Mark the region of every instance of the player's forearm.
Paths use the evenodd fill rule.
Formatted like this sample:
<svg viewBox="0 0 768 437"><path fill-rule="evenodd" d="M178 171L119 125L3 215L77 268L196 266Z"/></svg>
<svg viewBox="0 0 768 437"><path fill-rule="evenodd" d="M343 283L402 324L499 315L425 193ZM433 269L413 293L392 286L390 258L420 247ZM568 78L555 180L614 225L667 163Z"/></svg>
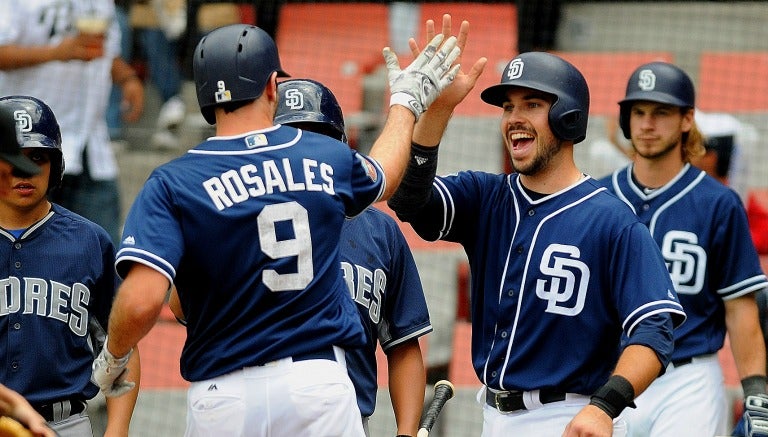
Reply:
<svg viewBox="0 0 768 437"><path fill-rule="evenodd" d="M614 372L615 375L621 375L631 383L634 390L635 397L639 395L654 381L661 371L661 364L656 353L653 349L642 345L630 345L625 348L620 357Z"/></svg>
<svg viewBox="0 0 768 437"><path fill-rule="evenodd" d="M445 108L434 105L427 110L420 118L414 129L413 142L421 145L427 147L437 146L439 144L451 118L452 112L451 108Z"/></svg>
<svg viewBox="0 0 768 437"><path fill-rule="evenodd" d="M731 349L735 362L738 374L740 379L756 375L765 375L766 352L760 325L757 305L753 295L749 295L733 299L725 302L726 316L726 325Z"/></svg>
<svg viewBox="0 0 768 437"><path fill-rule="evenodd" d="M105 400L107 412L107 422L104 437L127 437L128 435L131 418L134 410L138 395L141 374L139 353L138 349L135 349L127 365L128 370L127 379L136 383L135 387L130 391L124 395L117 397L106 397Z"/></svg>
<svg viewBox="0 0 768 437"><path fill-rule="evenodd" d="M169 284L168 280L162 274L151 268L142 264L135 263L121 285L113 304L110 315L108 331L108 344L104 346L116 357L125 356L149 332L156 322L164 304Z"/></svg>
<svg viewBox="0 0 768 437"><path fill-rule="evenodd" d="M398 347L389 354L388 359L389 389L397 426L398 435L405 435L416 436L424 402L424 392L426 384L426 373L424 367L420 348L417 340L412 340Z"/></svg>
<svg viewBox="0 0 768 437"><path fill-rule="evenodd" d="M409 109L399 105L393 105L390 109L384 128L372 147L369 156L374 159L381 165L386 177L386 188L381 200L388 200L396 190L405 171L410 154L410 146L413 133L414 115Z"/></svg>

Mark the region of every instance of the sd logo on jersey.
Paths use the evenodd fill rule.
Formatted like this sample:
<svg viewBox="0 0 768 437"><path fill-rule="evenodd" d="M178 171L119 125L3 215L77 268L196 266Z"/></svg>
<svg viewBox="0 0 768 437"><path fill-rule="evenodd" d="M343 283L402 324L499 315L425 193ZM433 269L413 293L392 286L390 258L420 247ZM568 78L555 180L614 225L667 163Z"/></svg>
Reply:
<svg viewBox="0 0 768 437"><path fill-rule="evenodd" d="M583 310L590 276L589 268L585 263L579 260L580 251L577 247L558 244L552 244L545 249L540 265L541 272L552 277L548 280L538 279L536 285L536 296L548 302L546 312L569 316L576 316Z"/></svg>

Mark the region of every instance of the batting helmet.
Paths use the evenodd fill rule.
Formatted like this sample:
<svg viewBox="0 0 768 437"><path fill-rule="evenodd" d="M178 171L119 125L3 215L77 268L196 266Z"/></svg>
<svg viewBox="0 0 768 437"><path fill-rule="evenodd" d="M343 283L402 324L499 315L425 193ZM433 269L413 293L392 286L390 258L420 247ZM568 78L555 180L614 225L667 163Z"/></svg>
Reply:
<svg viewBox="0 0 768 437"><path fill-rule="evenodd" d="M256 26L243 24L234 24L215 29L201 39L195 49L193 61L193 72L199 105L203 116L209 124L215 124L214 106L232 102L242 102L255 99L261 96L272 73L277 72L279 77L289 76L282 69L274 40L264 31Z"/></svg>
<svg viewBox="0 0 768 437"><path fill-rule="evenodd" d="M512 87L522 87L540 91L553 95L555 99L549 111L549 124L554 134L559 138L579 143L585 139L587 127L589 107L589 90L586 80L578 69L560 57L546 52L527 52L519 55L510 61L502 74L500 83L486 88L481 94L482 100L490 104L501 107L507 99L507 92Z"/></svg>
<svg viewBox="0 0 768 437"><path fill-rule="evenodd" d="M51 167L48 191L60 185L64 170L64 159L61 146L62 141L60 128L55 116L50 107L39 99L29 96L14 95L0 98L0 107L12 111L20 134L21 148L45 148L51 155Z"/></svg>
<svg viewBox="0 0 768 437"><path fill-rule="evenodd" d="M642 65L635 70L630 77L626 89L625 98L619 102L620 108L620 117L619 122L625 138L631 138L629 122L629 113L634 102L645 101L662 103L684 108L695 108L695 93L693 84L690 78L683 70L676 66L665 62L650 62Z"/></svg>
<svg viewBox="0 0 768 437"><path fill-rule="evenodd" d="M326 87L320 83L309 79L293 79L280 82L277 87L278 93L280 97L277 111L274 119L275 123L289 125L300 123L312 123L318 125L318 129L311 130L325 134L343 142L347 141L342 110L333 93Z"/></svg>

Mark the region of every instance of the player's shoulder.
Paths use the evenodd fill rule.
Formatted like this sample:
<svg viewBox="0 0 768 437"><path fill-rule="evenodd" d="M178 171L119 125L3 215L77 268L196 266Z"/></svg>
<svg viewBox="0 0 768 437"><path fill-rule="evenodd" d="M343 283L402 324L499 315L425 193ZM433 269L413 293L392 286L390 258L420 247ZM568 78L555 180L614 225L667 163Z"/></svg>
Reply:
<svg viewBox="0 0 768 437"><path fill-rule="evenodd" d="M110 241L111 239L107 231L102 226L58 204L51 202L53 213L54 211L53 223L63 226L64 232L70 232L77 235L82 239L89 235L97 238L101 241Z"/></svg>
<svg viewBox="0 0 768 437"><path fill-rule="evenodd" d="M587 191L585 197L590 196L586 201L591 215L597 216L600 215L617 218L621 218L625 221L638 221L637 216L632 212L631 208L612 193L604 183L604 181L588 177L582 184Z"/></svg>

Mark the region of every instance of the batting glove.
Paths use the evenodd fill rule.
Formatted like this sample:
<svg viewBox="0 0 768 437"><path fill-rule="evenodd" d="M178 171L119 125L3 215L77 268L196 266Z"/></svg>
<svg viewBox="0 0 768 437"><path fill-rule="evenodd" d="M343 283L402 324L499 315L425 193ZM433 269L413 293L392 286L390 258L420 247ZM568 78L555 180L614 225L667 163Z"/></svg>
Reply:
<svg viewBox="0 0 768 437"><path fill-rule="evenodd" d="M420 116L437 97L454 79L460 69L460 65L451 67L462 51L456 46L457 41L455 36L449 37L442 45L444 34L438 34L410 65L403 70L400 69L398 58L388 47L384 49L383 53L388 71L388 77L391 94L390 105L401 105L411 110L417 121Z"/></svg>
<svg viewBox="0 0 768 437"><path fill-rule="evenodd" d="M736 436L751 437L768 437L768 395L762 394L748 396L745 400L745 408L743 416L737 424L732 435Z"/></svg>
<svg viewBox="0 0 768 437"><path fill-rule="evenodd" d="M117 358L108 351L106 340L100 353L94 361L92 368L93 370L91 379L93 383L99 386L104 395L110 397L116 397L124 394L131 390L135 386L135 382L124 381L129 369L125 368L132 353L132 350L123 357Z"/></svg>

